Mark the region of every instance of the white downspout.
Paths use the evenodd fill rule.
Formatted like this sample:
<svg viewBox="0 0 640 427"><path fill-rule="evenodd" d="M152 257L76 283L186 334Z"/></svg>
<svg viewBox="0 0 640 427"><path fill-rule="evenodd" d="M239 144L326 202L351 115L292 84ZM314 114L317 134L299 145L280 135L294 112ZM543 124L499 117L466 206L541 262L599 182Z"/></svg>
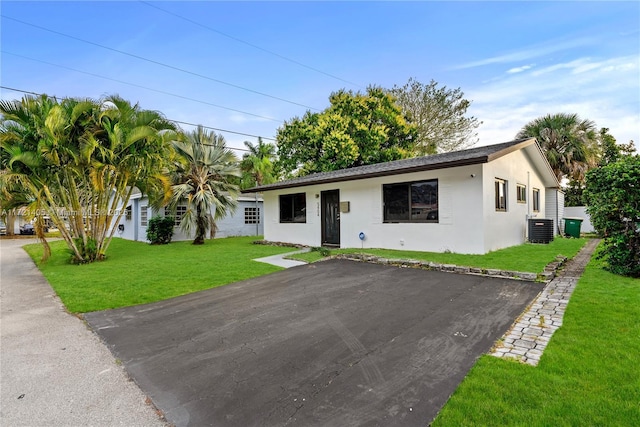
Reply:
<svg viewBox="0 0 640 427"><path fill-rule="evenodd" d="M533 197L533 194L531 186L530 171L527 171L527 186L525 198L527 206L526 222L525 227L525 241L529 241L529 220L532 216L531 205L531 197Z"/></svg>

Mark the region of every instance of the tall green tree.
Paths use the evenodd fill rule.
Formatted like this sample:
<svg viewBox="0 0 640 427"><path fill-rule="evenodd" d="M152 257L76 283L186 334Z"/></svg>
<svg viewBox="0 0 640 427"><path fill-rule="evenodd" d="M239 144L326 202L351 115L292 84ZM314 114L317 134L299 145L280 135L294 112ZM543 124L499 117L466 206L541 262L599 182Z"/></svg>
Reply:
<svg viewBox="0 0 640 427"><path fill-rule="evenodd" d="M636 151L632 140L626 144L618 144L615 138L609 132L609 128L601 128L599 133L600 155L600 165L604 165L618 161L624 156L633 155Z"/></svg>
<svg viewBox="0 0 640 427"><path fill-rule="evenodd" d="M3 152L5 168L0 186L18 195L19 191L26 192L30 201L29 207L34 211L46 214L57 227L73 254L74 261L81 263L104 259L115 230L113 225L122 215L118 208L128 203L134 186L142 189L168 187L168 182L159 173L165 164L171 140L176 137L175 126L157 112L144 110L116 96L97 101L86 99L64 99L59 101L43 96L38 98L26 97L19 101L1 101L0 142ZM36 231L42 227L42 218L36 217Z"/></svg>
<svg viewBox="0 0 640 427"><path fill-rule="evenodd" d="M598 144L599 136L593 121L582 119L576 114L557 113L559 114L550 114L536 119L526 124L517 134L516 139L535 137L540 144L558 180L566 178L583 182L586 172L597 165L599 157L599 149Z"/></svg>
<svg viewBox="0 0 640 427"><path fill-rule="evenodd" d="M600 256L606 258L609 270L617 274L627 275L633 277L640 277L640 155L623 155L616 161L591 170L587 174L584 198L588 205L587 211L595 228L604 238L604 250L600 252Z"/></svg>
<svg viewBox="0 0 640 427"><path fill-rule="evenodd" d="M195 232L194 244L204 244L207 231L214 233L216 229L216 222L235 210L237 204L238 186L230 182L233 178L240 176L237 157L226 145L224 138L212 131L208 131L200 126L195 130L186 134L184 141L178 141L173 144L178 156L176 165L171 206L175 208L180 203L186 203L186 211L181 221L180 227L189 234Z"/></svg>
<svg viewBox="0 0 640 427"><path fill-rule="evenodd" d="M483 123L476 118L466 114L472 102L464 98L464 94L460 88L450 89L445 86L439 87L438 83L433 80L428 84L422 83L411 77L404 86L394 86L390 92L397 98L397 102L409 120L417 126L418 132L414 144L414 154L420 156L455 151L471 147L478 141L477 128Z"/></svg>
<svg viewBox="0 0 640 427"><path fill-rule="evenodd" d="M417 134L417 128L408 122L393 96L380 87L369 87L365 94L342 90L331 94L329 99L331 106L320 113L306 112L302 118L295 117L279 128L276 137L278 149L278 163L285 174L303 175L383 162L405 158L411 155L413 144Z"/></svg>
<svg viewBox="0 0 640 427"><path fill-rule="evenodd" d="M243 156L240 166L243 173L241 184L242 189L273 183L276 179L274 168L274 161L276 157L276 147L274 144L266 143L259 136L256 146L248 141L243 142L248 151Z"/></svg>

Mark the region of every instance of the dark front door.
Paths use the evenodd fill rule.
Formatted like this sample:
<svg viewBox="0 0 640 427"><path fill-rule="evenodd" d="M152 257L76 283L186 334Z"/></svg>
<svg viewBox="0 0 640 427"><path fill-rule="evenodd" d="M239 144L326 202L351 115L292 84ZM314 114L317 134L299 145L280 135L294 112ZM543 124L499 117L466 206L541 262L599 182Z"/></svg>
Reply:
<svg viewBox="0 0 640 427"><path fill-rule="evenodd" d="M322 213L321 217L322 225L322 245L340 245L340 221L339 190L332 190L330 191L325 191L321 193L321 205Z"/></svg>

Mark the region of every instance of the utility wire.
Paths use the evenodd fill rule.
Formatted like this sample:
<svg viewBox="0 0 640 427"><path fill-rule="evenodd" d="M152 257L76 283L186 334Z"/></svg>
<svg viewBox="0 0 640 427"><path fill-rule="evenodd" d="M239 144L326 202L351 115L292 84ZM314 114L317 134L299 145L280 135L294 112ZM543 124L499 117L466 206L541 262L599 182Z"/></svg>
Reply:
<svg viewBox="0 0 640 427"><path fill-rule="evenodd" d="M276 141L274 138L266 137L234 131L204 125L200 125L184 121L174 120L167 118L167 120L177 123L192 126L201 126L204 128L218 131L228 133L258 138L262 138L264 140ZM41 93L14 88L2 85L0 85L0 88L3 89L21 93L39 96L45 96L58 100L56 99L60 98L54 95L49 95ZM234 150L249 152L250 150L241 148L227 147L228 148ZM213 145L211 144L203 144L206 145Z"/></svg>
<svg viewBox="0 0 640 427"><path fill-rule="evenodd" d="M176 123L188 125L196 127L201 126L204 128L215 130L222 132L234 134L251 137L260 138L264 140L277 141L273 138L250 134L240 132L217 128L208 126L200 125L188 122L180 121L176 120L168 119L169 120ZM233 149L243 151L250 151L250 150L239 148L231 148Z"/></svg>
<svg viewBox="0 0 640 427"><path fill-rule="evenodd" d="M239 89L245 91L263 96L316 111L320 111L319 109L272 95L231 83L227 82L204 75L181 68L171 65L150 59L134 54L93 42L74 36L57 31L5 15L0 15L2 18L10 20L45 31L71 39L95 46L124 55L157 65L208 80Z"/></svg>
<svg viewBox="0 0 640 427"><path fill-rule="evenodd" d="M244 111L208 102L161 90L148 87L134 83L132 83L117 79L85 71L80 70L70 67L41 60L10 52L1 49L0 52L32 61L72 71L107 80L159 93L187 100L239 113L259 118L276 122L281 122L285 121Z"/></svg>
<svg viewBox="0 0 640 427"><path fill-rule="evenodd" d="M358 84L329 73L323 71L290 58L241 39L218 30L186 17L175 13L146 1L139 1L141 3L175 17L223 36L235 41L246 45L284 60L302 67L324 75L360 88L365 88Z"/></svg>

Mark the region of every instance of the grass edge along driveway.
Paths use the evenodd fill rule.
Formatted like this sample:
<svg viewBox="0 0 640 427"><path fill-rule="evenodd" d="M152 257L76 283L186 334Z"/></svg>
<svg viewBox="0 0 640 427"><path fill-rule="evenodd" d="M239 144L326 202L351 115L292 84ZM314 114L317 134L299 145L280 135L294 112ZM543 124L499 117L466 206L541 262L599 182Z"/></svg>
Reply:
<svg viewBox="0 0 640 427"><path fill-rule="evenodd" d="M594 255L579 282L568 305L561 328L554 334L537 367L487 355L481 357L441 411L432 425L436 427L468 425L537 426L605 426L640 425L640 366L638 362L640 345L640 280L615 275L603 270L603 262Z"/></svg>
<svg viewBox="0 0 640 427"><path fill-rule="evenodd" d="M292 251L293 248L252 244L258 237L232 237L207 241L205 245L195 246L188 242L174 242L168 245L152 245L117 238L113 240L106 261L83 265L68 264L69 254L63 241L51 242L52 256L46 263L38 262L43 252L40 244L29 245L25 248L70 312L81 313L123 307L154 302L275 272L282 268L253 261L253 259ZM540 271L559 254L572 258L585 243L587 239L556 239L550 245L525 244L482 255L439 254L422 252L378 251L384 253L393 252L395 256L410 257L464 265L524 271L532 265ZM511 265L521 265L523 268L505 268Z"/></svg>
<svg viewBox="0 0 640 427"><path fill-rule="evenodd" d="M542 272L545 266L554 260L556 256L562 255L572 259L587 242L586 238L575 239L556 237L550 244L538 244L526 243L490 252L483 255L406 251L367 248L363 249L344 249L330 250L331 254L355 253L372 255L387 258L400 259L410 259L463 266L537 273ZM324 258L319 250L310 252L292 255L288 258L311 262L317 261Z"/></svg>
<svg viewBox="0 0 640 427"><path fill-rule="evenodd" d="M252 244L258 237L232 237L206 241L205 245L192 245L190 241L171 243L167 245L154 245L115 238L110 246L107 260L83 265L73 265L68 262L70 256L64 241L50 242L53 256L46 262L41 264L42 248L40 244L26 245L25 249L42 272L69 311L75 314L149 303L199 291L275 272L283 268L251 260L258 258L293 251L292 247L281 247Z"/></svg>

